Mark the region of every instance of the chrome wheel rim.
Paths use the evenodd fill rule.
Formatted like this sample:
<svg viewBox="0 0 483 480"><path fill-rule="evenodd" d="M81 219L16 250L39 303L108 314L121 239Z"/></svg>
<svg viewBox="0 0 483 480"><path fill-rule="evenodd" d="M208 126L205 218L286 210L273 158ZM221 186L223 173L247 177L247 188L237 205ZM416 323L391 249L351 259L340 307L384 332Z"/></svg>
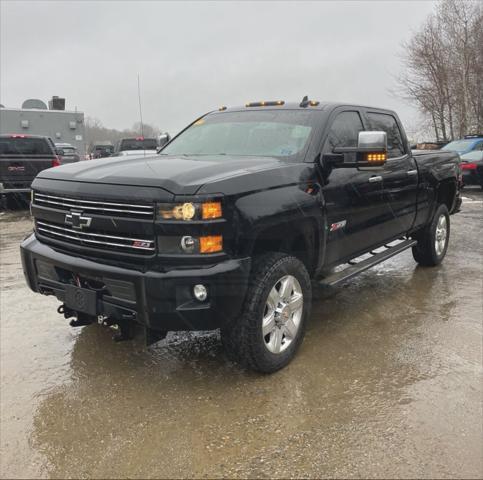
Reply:
<svg viewBox="0 0 483 480"><path fill-rule="evenodd" d="M440 215L437 224L436 228L435 243L435 249L438 256L440 256L444 251L446 245L447 237L447 220L445 215Z"/></svg>
<svg viewBox="0 0 483 480"><path fill-rule="evenodd" d="M293 275L286 275L277 281L270 291L264 308L262 326L262 334L265 346L272 354L279 354L286 350L296 338L298 334L302 318L303 310L303 293L299 282Z"/></svg>

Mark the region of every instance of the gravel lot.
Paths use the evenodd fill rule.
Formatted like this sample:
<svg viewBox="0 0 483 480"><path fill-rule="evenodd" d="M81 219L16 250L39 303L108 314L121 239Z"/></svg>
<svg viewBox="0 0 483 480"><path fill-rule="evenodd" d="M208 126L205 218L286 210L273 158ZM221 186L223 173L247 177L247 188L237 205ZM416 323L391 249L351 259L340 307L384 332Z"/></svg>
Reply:
<svg viewBox="0 0 483 480"><path fill-rule="evenodd" d="M422 477L482 478L482 441L483 195L478 189L466 191L462 213L453 216L449 251L443 266L431 269L417 267L409 251L334 289L317 291L305 342L294 362L278 374L264 376L244 371L224 358L217 332L202 334L170 334L167 339L147 349L139 342L113 343L111 332L96 325L73 330L56 312L57 300L32 293L25 286L19 256L19 242L32 227L27 211L0 213L1 282L0 363L1 377L1 477L26 477L166 477Z"/></svg>

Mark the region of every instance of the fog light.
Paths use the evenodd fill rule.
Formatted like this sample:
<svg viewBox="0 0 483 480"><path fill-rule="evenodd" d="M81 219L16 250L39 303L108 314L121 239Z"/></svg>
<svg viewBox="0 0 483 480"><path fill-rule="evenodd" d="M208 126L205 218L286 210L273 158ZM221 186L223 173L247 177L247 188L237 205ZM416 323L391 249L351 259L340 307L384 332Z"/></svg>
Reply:
<svg viewBox="0 0 483 480"><path fill-rule="evenodd" d="M193 293L196 299L201 302L206 300L208 296L207 288L203 285L202 284L198 284L193 287Z"/></svg>
<svg viewBox="0 0 483 480"><path fill-rule="evenodd" d="M188 253L192 253L194 251L196 244L196 242L194 238L190 236L183 236L181 240L181 246L182 250Z"/></svg>

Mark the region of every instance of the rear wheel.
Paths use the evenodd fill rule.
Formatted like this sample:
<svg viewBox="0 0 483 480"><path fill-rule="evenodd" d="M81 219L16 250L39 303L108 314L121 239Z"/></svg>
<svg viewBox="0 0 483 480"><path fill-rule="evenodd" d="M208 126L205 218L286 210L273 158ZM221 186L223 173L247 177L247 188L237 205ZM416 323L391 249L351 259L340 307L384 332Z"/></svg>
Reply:
<svg viewBox="0 0 483 480"><path fill-rule="evenodd" d="M245 366L264 373L272 373L287 365L293 357L303 339L306 320L309 314L311 301L311 285L309 276L303 263L295 257L277 253L262 256L256 259L241 317L221 328L222 340L229 357Z"/></svg>
<svg viewBox="0 0 483 480"><path fill-rule="evenodd" d="M444 205L439 205L430 224L414 238L418 239L418 244L412 250L414 259L421 265L426 266L435 266L440 264L445 256L447 251L450 233L450 219L447 207Z"/></svg>

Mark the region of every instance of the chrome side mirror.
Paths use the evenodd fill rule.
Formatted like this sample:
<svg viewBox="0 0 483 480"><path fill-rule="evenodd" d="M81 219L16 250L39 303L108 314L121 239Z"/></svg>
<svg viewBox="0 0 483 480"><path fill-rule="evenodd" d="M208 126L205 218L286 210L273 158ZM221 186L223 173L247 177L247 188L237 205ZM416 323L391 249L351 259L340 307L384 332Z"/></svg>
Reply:
<svg viewBox="0 0 483 480"><path fill-rule="evenodd" d="M387 159L387 133L383 131L361 131L358 135L358 147L338 147L334 148L333 153L337 155L338 159L333 166L346 168L353 167L380 166L384 165ZM355 154L356 158L355 161L347 162L344 157L340 160L340 154Z"/></svg>
<svg viewBox="0 0 483 480"><path fill-rule="evenodd" d="M383 131L361 131L358 135L358 149L368 151L368 150L380 152L387 152L387 133Z"/></svg>

